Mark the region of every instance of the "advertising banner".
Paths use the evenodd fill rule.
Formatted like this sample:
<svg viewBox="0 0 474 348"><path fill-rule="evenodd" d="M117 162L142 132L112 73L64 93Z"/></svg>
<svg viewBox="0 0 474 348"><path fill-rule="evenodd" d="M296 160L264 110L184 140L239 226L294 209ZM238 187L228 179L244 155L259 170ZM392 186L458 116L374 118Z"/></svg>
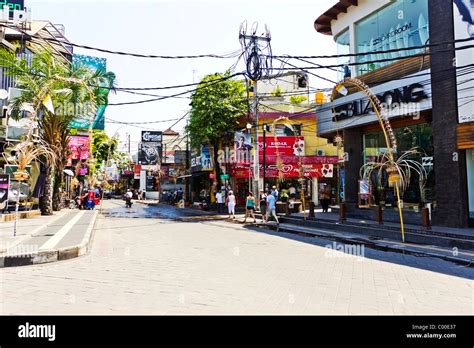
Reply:
<svg viewBox="0 0 474 348"><path fill-rule="evenodd" d="M266 137L265 142L265 152L267 156L276 156L278 152L280 155L293 156L304 156L304 137L290 136L277 136L275 141L275 137L272 135ZM263 154L264 145L263 140L263 136L258 136L259 155L262 156Z"/></svg>
<svg viewBox="0 0 474 348"><path fill-rule="evenodd" d="M146 143L140 142L138 150L138 160L139 164L146 165L155 165L161 162L161 143Z"/></svg>
<svg viewBox="0 0 474 348"><path fill-rule="evenodd" d="M333 164L303 164L303 176L310 178L332 178L334 174L334 169ZM281 169L284 178L300 178L300 168L298 164L284 164ZM231 176L234 178L246 178L253 177L253 167L235 166L231 170ZM278 165L266 165L265 177L270 178L277 178L279 175ZM263 165L260 165L260 175L263 176Z"/></svg>
<svg viewBox="0 0 474 348"><path fill-rule="evenodd" d="M283 164L297 164L301 162L303 164L337 164L339 160L337 156L302 156L301 158L294 156L283 155L278 157L278 156L271 155L271 156L267 155L265 159L266 164L276 164L279 157ZM263 156L264 155L260 154L259 159L259 163L263 163Z"/></svg>
<svg viewBox="0 0 474 348"><path fill-rule="evenodd" d="M70 136L68 147L70 151L70 155L68 157L68 162L71 160L87 160L89 157L89 137L87 136Z"/></svg>
<svg viewBox="0 0 474 348"><path fill-rule="evenodd" d="M84 66L93 70L102 70L106 71L107 60L104 58L89 56L85 55L73 54L73 64L78 64ZM106 105L98 107L93 118L92 127L93 129L104 130L105 124L105 113ZM78 115L78 117L69 124L70 128L81 129L88 129L90 124L89 120L89 116L84 114L85 115Z"/></svg>

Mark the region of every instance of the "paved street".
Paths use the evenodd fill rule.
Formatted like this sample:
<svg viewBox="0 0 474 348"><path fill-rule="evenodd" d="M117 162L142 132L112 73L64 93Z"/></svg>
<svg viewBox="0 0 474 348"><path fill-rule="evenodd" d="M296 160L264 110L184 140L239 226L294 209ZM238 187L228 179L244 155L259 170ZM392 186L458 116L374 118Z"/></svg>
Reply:
<svg viewBox="0 0 474 348"><path fill-rule="evenodd" d="M474 314L473 269L436 259L363 249L364 258L331 251L324 246L333 242L311 239L220 221L182 222L173 220L180 212L171 207L148 207L136 204L128 212L121 201L104 201L105 215L98 217L95 227L95 237L91 253L78 258L47 264L0 269L0 314L7 314L446 314ZM155 213L161 212L161 218L151 218Z"/></svg>

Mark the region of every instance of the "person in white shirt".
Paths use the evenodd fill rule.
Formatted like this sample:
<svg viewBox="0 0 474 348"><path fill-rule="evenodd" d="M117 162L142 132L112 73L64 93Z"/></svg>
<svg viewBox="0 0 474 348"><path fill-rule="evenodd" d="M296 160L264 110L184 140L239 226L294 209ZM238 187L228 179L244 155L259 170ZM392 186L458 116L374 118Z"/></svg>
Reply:
<svg viewBox="0 0 474 348"><path fill-rule="evenodd" d="M233 191L229 191L229 195L226 200L228 206L229 218L230 219L235 219L235 213L236 199L234 193L233 195Z"/></svg>
<svg viewBox="0 0 474 348"><path fill-rule="evenodd" d="M225 193L221 191L218 191L215 196L216 198L217 206L219 215L220 214L222 214L224 209L224 201Z"/></svg>

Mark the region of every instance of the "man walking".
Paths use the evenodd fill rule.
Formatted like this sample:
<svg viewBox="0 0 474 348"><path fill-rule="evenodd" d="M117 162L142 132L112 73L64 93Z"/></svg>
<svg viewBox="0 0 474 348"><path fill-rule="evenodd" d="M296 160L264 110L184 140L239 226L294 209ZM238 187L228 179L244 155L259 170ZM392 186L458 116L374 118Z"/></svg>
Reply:
<svg viewBox="0 0 474 348"><path fill-rule="evenodd" d="M229 195L226 200L228 207L229 219L235 219L235 211L236 201L235 194L234 196L232 189L230 192L229 190Z"/></svg>
<svg viewBox="0 0 474 348"><path fill-rule="evenodd" d="M218 191L215 196L216 197L217 207L218 213L221 214L223 213L224 201L224 193L221 189L221 191Z"/></svg>
<svg viewBox="0 0 474 348"><path fill-rule="evenodd" d="M280 223L276 214L276 199L272 192L268 192L270 193L267 196L267 222L268 222L270 217L273 215L278 225Z"/></svg>

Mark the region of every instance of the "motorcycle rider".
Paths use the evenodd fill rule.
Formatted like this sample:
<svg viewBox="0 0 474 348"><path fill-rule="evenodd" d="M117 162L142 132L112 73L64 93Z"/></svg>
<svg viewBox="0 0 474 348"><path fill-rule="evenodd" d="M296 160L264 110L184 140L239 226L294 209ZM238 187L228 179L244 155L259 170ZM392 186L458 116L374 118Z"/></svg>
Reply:
<svg viewBox="0 0 474 348"><path fill-rule="evenodd" d="M133 194L130 189L128 189L125 195L126 206L130 206L130 208L132 204L132 200Z"/></svg>

